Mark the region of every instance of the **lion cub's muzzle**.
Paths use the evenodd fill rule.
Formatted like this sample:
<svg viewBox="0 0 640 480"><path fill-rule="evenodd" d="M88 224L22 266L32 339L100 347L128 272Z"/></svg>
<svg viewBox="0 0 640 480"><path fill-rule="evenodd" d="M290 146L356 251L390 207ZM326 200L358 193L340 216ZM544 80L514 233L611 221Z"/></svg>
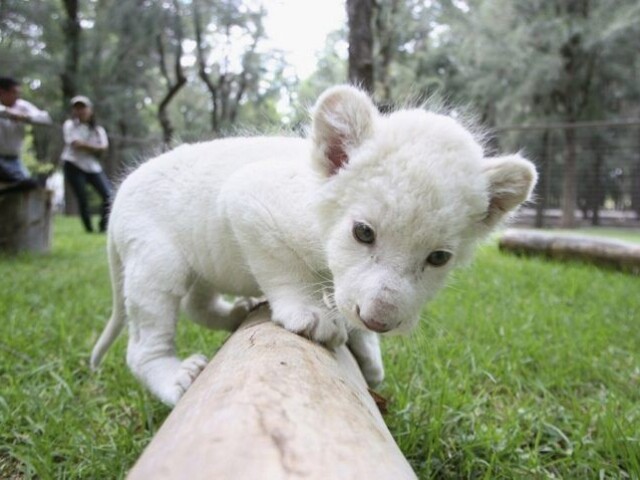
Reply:
<svg viewBox="0 0 640 480"><path fill-rule="evenodd" d="M361 305L356 303L354 310L355 315L360 322L368 329L380 333L384 333L392 330L398 327L403 322L398 317L398 308L394 305L382 299L376 299L372 301L365 302Z"/></svg>

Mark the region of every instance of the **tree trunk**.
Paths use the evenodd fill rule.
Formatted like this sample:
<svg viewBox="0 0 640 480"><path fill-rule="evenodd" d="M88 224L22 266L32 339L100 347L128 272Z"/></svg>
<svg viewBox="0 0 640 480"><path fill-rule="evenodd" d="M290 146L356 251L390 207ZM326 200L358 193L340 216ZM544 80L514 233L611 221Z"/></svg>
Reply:
<svg viewBox="0 0 640 480"><path fill-rule="evenodd" d="M184 73L181 62L183 53L183 36L180 9L180 5L178 1L174 0L171 22L173 23L173 33L175 37L174 69L175 82L172 80L166 65L166 57L163 39L163 32L159 33L156 39L161 71L166 83L167 91L160 102L158 109L158 118L162 128L164 148L169 149L172 143L174 130L167 111L169 105L175 96L186 83L187 79Z"/></svg>
<svg viewBox="0 0 640 480"><path fill-rule="evenodd" d="M342 479L415 479L415 475L390 434L353 357L345 346L332 352L300 336L291 333L268 321L268 308L260 308L232 335L173 410L131 471L128 480L169 479Z"/></svg>
<svg viewBox="0 0 640 480"><path fill-rule="evenodd" d="M79 17L79 4L78 0L64 0L63 3L66 14L62 27L63 34L65 39L65 54L64 69L61 76L63 111L68 111L70 99L77 94L77 81L79 68L81 27ZM77 215L79 211L76 198L73 194L69 185L65 184L64 194L65 200L65 206L64 210L66 215Z"/></svg>
<svg viewBox="0 0 640 480"><path fill-rule="evenodd" d="M639 158L633 170L632 175L631 197L632 207L636 214L636 218L640 221L640 160Z"/></svg>
<svg viewBox="0 0 640 480"><path fill-rule="evenodd" d="M64 0L63 3L67 16L63 23L62 30L64 35L66 48L65 55L64 70L61 76L63 99L63 110L66 111L69 107L69 102L77 93L77 79L79 67L81 27L79 17L79 4L78 0Z"/></svg>
<svg viewBox="0 0 640 480"><path fill-rule="evenodd" d="M536 205L535 228L544 228L544 216L548 201L548 192L549 182L548 173L551 155L550 146L550 131L545 129L542 137L543 149L543 156L541 161L539 164L539 181L537 186L537 190L539 193Z"/></svg>
<svg viewBox="0 0 640 480"><path fill-rule="evenodd" d="M204 47L203 30L199 0L192 1L192 7L196 48L198 67L198 75L205 84L210 95L211 103L211 110L210 115L212 132L219 132L218 110L219 96L217 86L208 72L207 58Z"/></svg>
<svg viewBox="0 0 640 480"><path fill-rule="evenodd" d="M594 136L594 140L592 143L592 148L594 151L595 159L593 163L593 176L592 191L587 193L588 195L592 217L591 222L593 226L600 226L600 208L602 205L604 197L604 188L602 183L604 158L600 144Z"/></svg>
<svg viewBox="0 0 640 480"><path fill-rule="evenodd" d="M396 42L397 30L396 19L400 4L400 0L391 0L388 2L377 4L376 25L376 37L379 45L378 52L379 62L374 68L376 79L380 88L380 100L382 104L382 110L389 110L392 102L392 93L390 73L390 68L393 57L397 47Z"/></svg>
<svg viewBox="0 0 640 480"><path fill-rule="evenodd" d="M577 207L577 181L575 129L569 128L564 131L565 137L564 171L563 178L562 214L561 225L564 228L576 228L575 211Z"/></svg>
<svg viewBox="0 0 640 480"><path fill-rule="evenodd" d="M640 130L637 135L638 143L636 154L636 160L635 165L632 172L631 179L631 195L632 209L635 211L637 220L640 220Z"/></svg>
<svg viewBox="0 0 640 480"><path fill-rule="evenodd" d="M349 66L348 70L349 82L362 88L372 94L374 89L373 33L372 28L374 5L374 0L347 0L347 8L349 32L348 40L349 40L348 56Z"/></svg>
<svg viewBox="0 0 640 480"><path fill-rule="evenodd" d="M583 37L583 32L575 31L560 48L560 53L563 63L564 85L560 98L564 117L567 123L573 123L582 118L591 100L591 85L598 57L594 49L588 50ZM562 214L561 225L566 228L574 228L576 224L575 212L577 205L576 129L566 129L565 134L565 159L563 185ZM586 21L590 14L590 0L568 0L558 4L565 12L570 21Z"/></svg>

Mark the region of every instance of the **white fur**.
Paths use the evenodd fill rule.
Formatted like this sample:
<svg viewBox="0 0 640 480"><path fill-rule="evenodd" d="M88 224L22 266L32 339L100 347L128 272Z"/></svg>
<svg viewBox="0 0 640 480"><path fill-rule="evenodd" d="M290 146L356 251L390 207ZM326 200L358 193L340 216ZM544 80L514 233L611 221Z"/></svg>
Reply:
<svg viewBox="0 0 640 480"><path fill-rule="evenodd" d="M422 306L441 288L450 269L468 260L477 241L529 196L537 178L533 165L517 155L487 160L473 136L453 119L419 110L404 110L381 117L367 96L353 87L341 86L327 90L315 105L310 139L276 138L235 138L182 146L145 163L124 181L113 204L108 241L113 290L113 314L91 357L94 368L128 319L130 331L127 360L134 374L165 403L174 405L207 362L200 354L181 361L175 355L174 338L180 303L194 320L208 327L232 330L246 317L254 297L267 296L275 323L332 347L348 341L371 385L382 380L383 370L376 331L408 331L417 323ZM355 222L365 223L376 232L373 244L357 242L353 231ZM448 264L436 268L425 261L437 249L454 254ZM241 297L235 304L222 300L221 293Z"/></svg>

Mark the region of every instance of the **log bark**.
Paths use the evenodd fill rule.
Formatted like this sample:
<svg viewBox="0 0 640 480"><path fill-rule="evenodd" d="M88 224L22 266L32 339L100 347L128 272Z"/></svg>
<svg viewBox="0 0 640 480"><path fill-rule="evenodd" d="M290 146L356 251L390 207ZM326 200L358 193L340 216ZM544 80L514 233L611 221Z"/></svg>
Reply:
<svg viewBox="0 0 640 480"><path fill-rule="evenodd" d="M44 188L31 189L33 190L6 192L0 194L0 251L12 254L23 251L45 253L49 252L51 248L52 232L52 192Z"/></svg>
<svg viewBox="0 0 640 480"><path fill-rule="evenodd" d="M228 340L173 410L129 474L129 480L168 479L323 479L415 479L415 475L388 430L353 357L345 346L333 352L270 323L268 308L262 308L253 314Z"/></svg>
<svg viewBox="0 0 640 480"><path fill-rule="evenodd" d="M577 260L623 271L636 275L640 275L640 244L592 237L572 235L560 235L524 230L511 229L506 231L502 236L499 242L500 250L523 254L539 255L558 260Z"/></svg>

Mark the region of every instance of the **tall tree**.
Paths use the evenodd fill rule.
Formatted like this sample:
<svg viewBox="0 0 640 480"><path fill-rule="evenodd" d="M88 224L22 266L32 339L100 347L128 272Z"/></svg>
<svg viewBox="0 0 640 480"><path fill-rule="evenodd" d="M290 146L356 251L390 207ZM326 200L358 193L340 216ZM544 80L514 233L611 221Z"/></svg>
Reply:
<svg viewBox="0 0 640 480"><path fill-rule="evenodd" d="M373 93L374 89L374 61L373 56L374 52L373 27L375 4L375 0L347 0L346 4L349 30L348 38L349 46L349 67L348 74L350 83L360 86L368 92Z"/></svg>
<svg viewBox="0 0 640 480"><path fill-rule="evenodd" d="M66 107L70 99L77 94L79 65L80 59L81 26L79 15L79 4L78 0L63 0L63 3L66 15L62 28L65 40L65 57L64 68L61 75L63 107Z"/></svg>
<svg viewBox="0 0 640 480"><path fill-rule="evenodd" d="M95 10L86 14L91 19L95 19L92 28L85 30L85 49L83 61L83 91L95 98L101 121L107 123L111 134L117 135L118 142L129 137L144 137L151 131L158 131L159 125L147 114L158 114L152 107L152 101L157 105L165 94L166 85L159 71L160 63L157 47L157 37L161 34L167 57L175 50L169 39L174 35L166 31L168 22L166 8L159 2L152 3L145 0L133 0L125 2L114 0L101 0L95 3ZM166 58L165 65L173 64L172 59ZM171 67L167 66L171 74Z"/></svg>
<svg viewBox="0 0 640 480"><path fill-rule="evenodd" d="M597 49L588 47L585 43L589 25L585 25L592 14L592 6L589 0L569 0L556 4L556 12L561 18L565 18L570 31L569 35L564 40L559 49L560 56L562 60L562 80L553 93L558 102L558 107L562 110L564 122L573 123L581 119L588 105L598 53ZM576 223L575 212L578 206L577 199L578 195L577 176L576 141L576 130L569 128L564 130L565 146L563 181L562 226L568 228L575 227Z"/></svg>
<svg viewBox="0 0 640 480"><path fill-rule="evenodd" d="M197 0L192 3L198 71L198 75L204 83L210 95L211 111L211 129L215 134L229 129L236 121L243 103L249 95L253 95L257 100L271 92L271 88L261 87L261 80L266 74L265 64L275 58L259 52L259 46L266 36L263 21L266 12L262 6L256 10L249 10L239 0L228 0L215 4L207 4Z"/></svg>
<svg viewBox="0 0 640 480"><path fill-rule="evenodd" d="M383 103L387 104L391 102L392 96L391 64L398 46L397 41L399 34L399 27L398 23L401 4L401 0L379 0L377 4L377 12L375 24L375 37L377 40L377 53L374 57L379 59L374 68L376 75L376 82L380 87L379 89L380 93L379 97Z"/></svg>
<svg viewBox="0 0 640 480"><path fill-rule="evenodd" d="M614 7L607 0L564 0L521 2L511 2L507 0L485 0L467 5L439 38L440 47L456 57L452 78L457 78L465 87L459 90L458 98L471 100L490 124L562 122L567 123L605 118L619 109L610 100L630 95L636 82L631 81L630 72L618 67L622 64L633 64L637 55L628 47L639 43L640 6L632 0L619 0ZM562 167L562 224L567 227L575 225L578 191L577 184L579 176L576 130L565 129L561 131L564 147Z"/></svg>
<svg viewBox="0 0 640 480"><path fill-rule="evenodd" d="M166 91L158 106L158 116L163 132L163 141L165 148L169 148L174 137L174 129L167 110L169 105L175 96L186 83L187 79L182 66L184 36L183 32L179 0L173 0L173 2L165 7L165 28L156 35L157 52L161 74L165 81ZM173 79L167 65L172 59ZM172 49L173 53L168 52L166 43Z"/></svg>

